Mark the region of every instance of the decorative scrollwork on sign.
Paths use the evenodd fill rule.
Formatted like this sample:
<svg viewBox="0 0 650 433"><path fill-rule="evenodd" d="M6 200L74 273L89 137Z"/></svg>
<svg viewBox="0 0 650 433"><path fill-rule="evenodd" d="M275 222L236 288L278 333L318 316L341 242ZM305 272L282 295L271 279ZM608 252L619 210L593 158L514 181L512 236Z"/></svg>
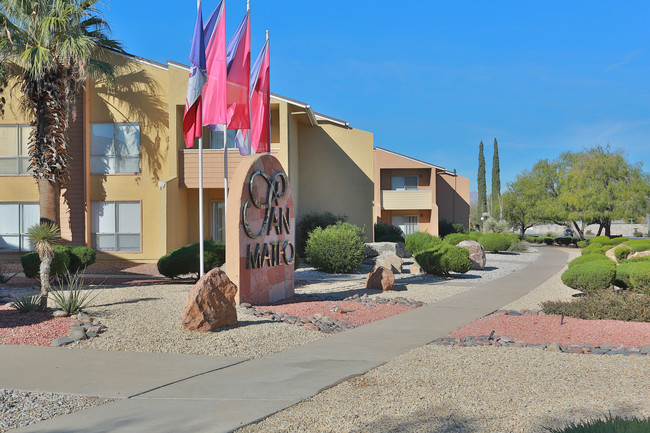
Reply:
<svg viewBox="0 0 650 433"><path fill-rule="evenodd" d="M246 200L242 208L242 218L244 229L249 238L255 239L260 237L266 232L270 219L278 231L278 220L280 220L279 228L281 234L282 228L282 208L279 209L280 218L278 218L274 211L273 203L279 206L278 199L283 198L287 189L287 180L286 175L282 172L277 172L271 178L265 173L258 170L253 173L250 178L249 185L250 200ZM253 232L248 222L247 211L251 204L257 208L265 211L262 227L259 232ZM261 201L262 197L256 197L254 191L254 182L256 177L260 177L265 181L267 188L265 196L266 202ZM288 217L288 208L287 210L287 219Z"/></svg>

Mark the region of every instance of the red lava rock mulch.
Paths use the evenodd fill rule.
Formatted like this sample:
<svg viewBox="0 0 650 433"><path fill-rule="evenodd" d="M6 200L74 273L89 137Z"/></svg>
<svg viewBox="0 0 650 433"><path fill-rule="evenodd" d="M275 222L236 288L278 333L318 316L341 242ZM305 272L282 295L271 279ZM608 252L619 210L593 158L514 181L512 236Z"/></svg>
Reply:
<svg viewBox="0 0 650 433"><path fill-rule="evenodd" d="M612 320L588 320L565 317L562 325L560 325L561 317L556 315L542 316L538 315L526 316L514 316L498 314L492 314L467 325L451 333L449 337L457 338L469 336L489 335L493 329L497 335L507 336L516 340L522 340L528 343L537 344L548 342L557 342L563 345L577 345L581 344L602 345L606 344L639 347L650 344L650 323L644 322L628 322Z"/></svg>
<svg viewBox="0 0 650 433"><path fill-rule="evenodd" d="M396 304L372 304L375 306L364 305L356 301L310 301L306 302L296 302L277 305L261 306L256 306L257 309L263 311L270 311L274 313L282 313L304 318L314 314L318 313L359 326L395 315L411 309L408 306ZM346 313L336 312L331 311L335 305L340 309L346 311Z"/></svg>
<svg viewBox="0 0 650 433"><path fill-rule="evenodd" d="M68 335L73 318L68 317L62 317L58 318L52 317L50 312L36 312L22 313L7 305L0 305L0 344L13 345L28 345L49 346L52 340L61 337Z"/></svg>

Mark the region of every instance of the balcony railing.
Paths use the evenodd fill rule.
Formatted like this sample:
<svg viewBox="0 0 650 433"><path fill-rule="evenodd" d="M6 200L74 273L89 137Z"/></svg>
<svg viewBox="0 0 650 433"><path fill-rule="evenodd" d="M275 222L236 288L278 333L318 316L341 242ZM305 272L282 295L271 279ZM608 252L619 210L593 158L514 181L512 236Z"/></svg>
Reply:
<svg viewBox="0 0 650 433"><path fill-rule="evenodd" d="M382 193L382 209L387 210L416 210L431 209L432 205L432 191L428 190L384 190Z"/></svg>

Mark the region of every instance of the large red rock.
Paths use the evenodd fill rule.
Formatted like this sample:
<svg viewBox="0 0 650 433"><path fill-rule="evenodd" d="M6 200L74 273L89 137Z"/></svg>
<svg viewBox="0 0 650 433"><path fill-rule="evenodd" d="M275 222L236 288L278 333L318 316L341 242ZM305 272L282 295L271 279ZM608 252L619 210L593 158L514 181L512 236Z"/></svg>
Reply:
<svg viewBox="0 0 650 433"><path fill-rule="evenodd" d="M182 314L182 325L190 330L203 331L211 331L220 327L237 325L237 316L235 298L238 289L235 284L231 282L227 275L219 269L215 268L208 272L198 281L190 292L188 302Z"/></svg>
<svg viewBox="0 0 650 433"><path fill-rule="evenodd" d="M469 257L471 264L471 270L481 270L485 268L486 262L486 257L485 250L481 244L475 241L469 240L465 240L456 245L466 249L469 251Z"/></svg>
<svg viewBox="0 0 650 433"><path fill-rule="evenodd" d="M366 288L371 289L380 290L384 291L393 290L395 277L391 271L386 269L382 267L377 267L371 272L367 274Z"/></svg>

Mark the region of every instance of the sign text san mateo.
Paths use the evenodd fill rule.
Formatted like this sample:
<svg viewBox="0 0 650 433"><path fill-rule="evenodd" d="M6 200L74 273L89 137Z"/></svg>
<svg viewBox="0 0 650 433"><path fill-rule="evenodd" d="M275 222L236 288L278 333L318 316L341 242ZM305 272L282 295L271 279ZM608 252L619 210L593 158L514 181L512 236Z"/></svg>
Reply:
<svg viewBox="0 0 650 433"><path fill-rule="evenodd" d="M285 173L277 172L270 176L259 170L252 173L249 182L249 198L242 204L242 217L243 227L248 237L256 242L247 243L246 260L246 269L252 269L294 264L295 256L295 246L290 240L273 240L266 243L265 238L273 233L277 235L289 235L291 227L290 220L290 210L284 198L287 191L287 179ZM264 212L261 228L257 229L252 228L248 216L248 211L252 207ZM256 181L263 183L261 188L255 188Z"/></svg>

